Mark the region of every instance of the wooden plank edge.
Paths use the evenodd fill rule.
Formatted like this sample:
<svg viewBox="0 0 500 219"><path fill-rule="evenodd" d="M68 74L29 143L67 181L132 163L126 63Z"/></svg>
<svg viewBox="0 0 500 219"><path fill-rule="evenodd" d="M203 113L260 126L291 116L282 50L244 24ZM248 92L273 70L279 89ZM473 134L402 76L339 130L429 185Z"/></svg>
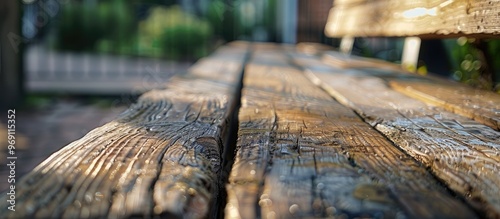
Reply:
<svg viewBox="0 0 500 219"><path fill-rule="evenodd" d="M483 191L474 190L471 188L464 190L464 186L470 185L466 182L460 185L458 184L448 184L445 179L444 182L451 190L457 192L458 196L459 195L478 211L482 209L485 212L478 212L490 218L498 218L500 214L494 206L492 206L496 203L490 203L485 206L486 202L486 199L480 195ZM344 105L349 107L356 111L360 115L364 118L370 117L370 115L366 115L358 106L341 93L327 84L326 84L311 71L306 70L305 73L310 80L317 85L321 87L329 93L338 101ZM390 133L394 133L394 130L399 130L398 128L385 124L381 124L381 121L375 121L372 123L368 123L372 126L388 137L390 139L394 139L387 135ZM443 177L450 177L460 181L459 176L454 173L450 172L437 172L432 167L431 170L438 179L443 179ZM415 159L422 162L418 155L412 154ZM471 195L475 196L472 200L467 197ZM397 138L398 134L392 134ZM406 151L406 149L402 146L402 150ZM470 191L474 191L473 194L469 193ZM400 134L405 134L402 130ZM399 144L395 142L396 146ZM406 130L407 133L410 130ZM429 162L432 164L434 162Z"/></svg>
<svg viewBox="0 0 500 219"><path fill-rule="evenodd" d="M77 143L78 145L78 140L74 142L65 147L51 155L48 159L44 161L34 169L34 171L39 172L45 175L45 171L41 169L43 169L55 162L60 163L57 165L61 165L62 164L58 161L60 155L63 155L67 157L72 155L71 154L71 150L75 148ZM2 212L1 214L6 217L18 217L19 215L12 214L6 213L6 208L2 208ZM32 172L20 180L22 182L26 182L31 181L30 177L34 175L36 173ZM90 132L100 132L99 129L105 129L107 125L111 124L112 128L114 126L112 124L116 122L117 121L113 121L109 123L103 126L104 127L97 128ZM177 211L172 212L171 216L182 216L178 213L180 213L186 209L182 208L178 210L182 211L180 212L175 212ZM191 216L199 217L203 217L206 215L199 215L195 214ZM155 213L163 211L155 208L155 210L154 208ZM235 105L234 103L230 105L232 105L232 109L230 110L235 110ZM28 215L30 214L29 212L31 207L27 206L26 205L28 211ZM195 201L195 203L201 204L202 202ZM244 64L245 63L242 63L241 68L243 68ZM182 195L178 198L186 197L181 194ZM200 174L204 174L206 173L200 172ZM132 118L135 116L131 114ZM70 154L66 155L64 155L68 153L69 152ZM120 118L124 120L124 117ZM29 217L33 217L35 215L33 215ZM110 215L109 215L107 216L114 217ZM154 92L158 92L156 91L151 91ZM50 212L46 212L49 213L50 216ZM227 115L231 115L231 112L230 114ZM126 117L128 116L123 115ZM147 212L147 209L143 209L146 210ZM36 216L39 217L40 215ZM237 98L232 98L235 99ZM148 101L150 100L145 100ZM225 118L228 119L230 118ZM174 203L177 204L179 203ZM79 215L82 216L84 215Z"/></svg>
<svg viewBox="0 0 500 219"><path fill-rule="evenodd" d="M427 103L437 106L442 107L447 110L454 113L473 119L477 121L490 127L495 130L500 131L500 119L491 118L477 113L476 110L472 109L469 107L456 105L435 97L431 95L424 93L412 88L411 86L403 86L394 81L390 81L389 84L391 88L408 96Z"/></svg>

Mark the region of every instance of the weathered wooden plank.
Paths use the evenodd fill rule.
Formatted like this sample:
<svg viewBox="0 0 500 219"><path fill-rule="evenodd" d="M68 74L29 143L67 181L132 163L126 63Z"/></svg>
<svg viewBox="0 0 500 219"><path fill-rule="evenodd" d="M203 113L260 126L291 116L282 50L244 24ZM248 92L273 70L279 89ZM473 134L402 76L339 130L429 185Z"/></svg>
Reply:
<svg viewBox="0 0 500 219"><path fill-rule="evenodd" d="M412 97L434 105L442 107L450 111L473 119L487 125L496 130L500 130L500 95L487 91L470 88L465 85L450 81L441 80L437 78L433 78L433 80L428 80L421 76L419 80L409 81L391 81L390 84L394 89ZM371 68L384 69L409 74L409 72L405 71L398 65L378 60L346 55L338 52L331 51L323 54L322 61L327 64L342 68ZM312 62L304 65L313 66ZM418 79L419 76L410 76ZM302 59L295 59L300 62Z"/></svg>
<svg viewBox="0 0 500 219"><path fill-rule="evenodd" d="M269 51L261 51L257 50L245 70L242 103L239 114L239 126L236 158L229 179L226 218L256 218L325 217L329 216L344 217L375 217L456 218L466 218L475 217L468 207L453 197L419 164L394 146L375 130L361 120L354 112L331 99L329 95L307 80L301 71L288 64L281 62L275 65L261 62L260 57ZM275 54L275 60L282 60L286 59L281 51L281 55Z"/></svg>
<svg viewBox="0 0 500 219"><path fill-rule="evenodd" d="M97 218L162 217L203 218L209 216L211 206L217 200L223 143L231 116L237 101L236 94L239 89L241 74L247 50L244 45L225 47L208 58L203 59L185 74L176 76L166 84L165 90L155 90L142 95L138 101L113 121L93 130L82 138L68 145L52 155L16 184L16 212L7 211L7 202L1 202L0 218Z"/></svg>
<svg viewBox="0 0 500 219"><path fill-rule="evenodd" d="M486 126L466 118L426 104L395 91L390 88L386 81L396 80L401 81L424 80L420 77L401 74L384 70L362 70L333 68L317 70L304 66L310 79L327 91L341 103L352 108L370 124L386 136L403 150L426 166L453 191L460 195L473 207L489 218L498 218L500 214L500 177L498 173L500 166L500 133ZM310 57L314 64L318 60L314 57ZM303 57L302 63L306 62Z"/></svg>
<svg viewBox="0 0 500 219"><path fill-rule="evenodd" d="M442 107L452 112L471 118L488 126L496 130L500 130L500 95L490 91L471 88L461 84L449 82L445 83L438 81L391 81L390 84L392 88L409 96L420 100L430 104Z"/></svg>
<svg viewBox="0 0 500 219"><path fill-rule="evenodd" d="M350 55L345 54L333 51L328 51L330 52L325 52L322 56L322 62L330 64L342 68L373 68L384 69L403 72L409 72L403 69L400 65L393 63L381 60Z"/></svg>
<svg viewBox="0 0 500 219"><path fill-rule="evenodd" d="M330 51L334 50L334 48L330 46L324 44L316 43L305 42L301 42L296 45L296 48L299 52L310 55L316 55L326 51Z"/></svg>
<svg viewBox="0 0 500 219"><path fill-rule="evenodd" d="M330 12L328 20L325 29L326 35L333 37L353 36L357 37L374 36L391 36L452 37L465 34L477 37L495 37L494 35L500 33L500 28L497 23L500 23L500 0L478 0L474 1L462 0L420 0L414 1L380 0L375 1L367 0L336 0Z"/></svg>

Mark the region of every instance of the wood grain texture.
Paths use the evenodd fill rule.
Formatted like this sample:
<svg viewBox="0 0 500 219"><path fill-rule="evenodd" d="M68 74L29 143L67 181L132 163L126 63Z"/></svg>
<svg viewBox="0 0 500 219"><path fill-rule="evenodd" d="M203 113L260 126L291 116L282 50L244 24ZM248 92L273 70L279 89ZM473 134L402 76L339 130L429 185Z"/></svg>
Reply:
<svg viewBox="0 0 500 219"><path fill-rule="evenodd" d="M436 78L432 78L431 76L421 77L414 75L402 69L399 65L374 59L360 57L347 55L337 52L332 51L323 53L321 60L323 63L342 68L373 68L401 72L403 76L413 77L419 79L414 81L402 80L392 80L390 84L392 88L414 98L418 99L427 103L442 107L450 111L476 120L496 130L500 130L500 95L487 91L471 88L463 84L447 80ZM309 59L303 64L314 68L322 64L314 63L306 63L312 61ZM295 61L301 61L299 58Z"/></svg>
<svg viewBox="0 0 500 219"><path fill-rule="evenodd" d="M406 73L410 73L403 69L401 65L381 60L350 55L345 54L333 51L329 51L322 54L322 62L341 68L371 68L384 69Z"/></svg>
<svg viewBox="0 0 500 219"><path fill-rule="evenodd" d="M226 218L273 218L356 217L395 218L400 217L423 218L474 218L475 214L469 208L449 194L429 173L414 160L391 144L386 138L361 120L354 112L333 100L328 94L310 82L300 70L290 65L291 60L278 47L273 55L274 62L270 62L266 55L273 51L256 49L245 70L242 103L239 114L239 126L236 157L229 179Z"/></svg>
<svg viewBox="0 0 500 219"><path fill-rule="evenodd" d="M411 156L421 162L427 167L452 190L463 197L468 203L488 218L500 218L500 177L498 173L500 169L500 133L482 124L469 119L426 104L417 100L410 98L390 88L387 81L422 81L422 77L401 74L384 70L360 70L336 68L317 70L304 66L310 79L327 91L341 103L352 108L370 124L385 135L389 139ZM318 59L311 57L314 64Z"/></svg>
<svg viewBox="0 0 500 219"><path fill-rule="evenodd" d="M473 1L465 0L424 0L410 1L388 0L336 0L330 12L325 29L326 36L335 37L352 36L356 37L377 36L403 36L440 37L454 37L458 35L470 35L476 37L499 37L494 35L500 34L500 0L477 0Z"/></svg>
<svg viewBox="0 0 500 219"><path fill-rule="evenodd" d="M429 81L425 82L419 81L392 81L390 84L392 88L409 96L420 100L430 104L442 107L452 112L471 118L488 126L500 132L500 95L493 92L471 88L461 84L453 83L443 83L436 81Z"/></svg>
<svg viewBox="0 0 500 219"><path fill-rule="evenodd" d="M235 106L235 95L238 91L243 63L247 49L245 45L226 46L208 58L202 59L185 74L176 76L169 82L164 90L153 90L142 95L138 101L113 121L93 130L82 138L71 143L52 155L16 184L16 212L7 211L7 202L1 202L0 218L111 218L152 217L203 218L208 216L211 206L217 199L222 150L229 119Z"/></svg>
<svg viewBox="0 0 500 219"><path fill-rule="evenodd" d="M296 50L300 51L302 53L310 55L315 55L322 54L323 52L335 50L334 47L329 46L324 44L307 42L301 42L296 45Z"/></svg>

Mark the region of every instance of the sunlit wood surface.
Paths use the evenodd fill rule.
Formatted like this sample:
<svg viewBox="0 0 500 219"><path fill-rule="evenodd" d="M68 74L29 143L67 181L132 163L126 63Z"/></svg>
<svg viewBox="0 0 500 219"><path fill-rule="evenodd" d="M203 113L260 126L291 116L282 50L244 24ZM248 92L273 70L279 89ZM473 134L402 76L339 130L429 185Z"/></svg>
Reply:
<svg viewBox="0 0 500 219"><path fill-rule="evenodd" d="M475 216L470 208L447 192L431 174L410 156L398 149L380 133L364 122L349 108L338 103L326 92L311 82L300 69L291 65L292 60L286 55L287 51L276 48L255 50L245 70L242 95L242 104L239 115L239 126L236 158L229 179L226 216L230 218L277 218L344 217L348 218L361 217L373 218L381 216L391 218L401 217L420 218L470 218Z"/></svg>
<svg viewBox="0 0 500 219"><path fill-rule="evenodd" d="M340 102L356 111L364 120L382 133L400 148L427 167L452 190L463 197L470 205L487 214L488 217L495 218L500 216L500 176L498 172L500 168L500 133L485 125L462 116L451 113L442 108L434 107L418 100L411 98L391 89L390 84L398 84L433 85L434 92L429 92L429 96L442 94L439 89L456 92L443 97L449 99L462 98L464 90L469 90L466 85L449 82L455 88L447 87L441 88L437 85L442 81L433 80L416 75L402 74L395 71L358 69L324 68L320 70L314 70L318 58L308 58L310 59L298 58L307 70L307 74L310 79L327 91ZM485 91L475 91L489 98L478 97L473 101L485 108L494 105L500 105L500 95Z"/></svg>
<svg viewBox="0 0 500 219"><path fill-rule="evenodd" d="M326 51L328 52L323 53L321 57L323 62L333 65L340 68L372 68L392 70L397 71L409 73L406 71L401 67L402 66L397 64L375 59L356 56L330 51Z"/></svg>
<svg viewBox="0 0 500 219"><path fill-rule="evenodd" d="M391 80L390 84L392 88L414 98L430 104L442 107L452 112L471 118L496 130L500 130L500 99L500 95L488 91L472 88L459 83L430 76L424 77L413 74L406 71L399 65L379 60L348 55L332 51L328 51L321 55L322 64L303 63L314 68L326 64L339 68L347 69L354 68L366 71L374 71L370 69L382 70L388 72L394 71L402 74L392 74L393 78L413 77L413 80ZM298 65L305 60L297 59Z"/></svg>
<svg viewBox="0 0 500 219"><path fill-rule="evenodd" d="M423 82L415 81L392 81L390 84L393 88L407 95L431 104L442 107L455 113L472 118L496 130L500 130L500 95L487 91L471 88L453 83L445 83L438 81Z"/></svg>
<svg viewBox="0 0 500 219"><path fill-rule="evenodd" d="M329 15L328 21L325 28L326 35L332 37L355 36L359 37L368 36L409 36L434 37L438 36L445 37L452 37L465 34L477 37L485 36L489 37L500 33L500 15L500 0L414 0L410 1L390 0L335 0Z"/></svg>
<svg viewBox="0 0 500 219"><path fill-rule="evenodd" d="M0 202L0 218L213 218L217 216L229 218L500 218L500 132L474 115L481 115L498 122L498 116L481 110L497 110L500 103L496 94L473 90L464 85L409 73L382 62L335 54L326 47L309 44L299 46L268 43L235 42L221 48L209 57L200 60L185 74L179 74L166 84L164 89L147 92L133 105L116 119L94 130L55 153L16 183L16 212L10 212L6 201ZM480 106L471 116L449 108L453 104L461 108ZM438 104L407 92L419 92L447 104ZM8 200L5 192L1 199Z"/></svg>

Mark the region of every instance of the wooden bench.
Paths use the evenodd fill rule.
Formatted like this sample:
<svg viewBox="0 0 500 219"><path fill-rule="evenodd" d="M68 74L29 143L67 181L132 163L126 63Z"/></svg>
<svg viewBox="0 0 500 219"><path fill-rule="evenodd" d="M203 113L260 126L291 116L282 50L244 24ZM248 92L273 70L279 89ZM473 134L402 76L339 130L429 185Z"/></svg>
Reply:
<svg viewBox="0 0 500 219"><path fill-rule="evenodd" d="M222 47L209 57L200 60L185 74L180 74L167 83L165 89L146 92L138 101L116 119L59 150L16 183L16 212L8 211L8 202L0 202L0 218L128 218L132 217L151 218L327 218L500 218L500 137L499 126L500 96L491 92L473 89L461 84L429 76L425 77L405 71L399 66L381 61L346 55L325 46L312 44L284 45L269 43L232 42Z"/></svg>
<svg viewBox="0 0 500 219"><path fill-rule="evenodd" d="M248 49L248 43L234 43L220 49L209 57L201 60L186 73L176 76L166 85L164 90L153 90L142 95L138 101L113 121L90 132L82 138L64 147L43 162L16 184L15 212L7 209L10 204L5 201L1 203L0 218L103 218L154 217L152 216L199 218L212 214L217 211L209 211L218 200L217 194L221 184L223 146L228 136L232 115L239 100L237 95L241 86L241 73Z"/></svg>

